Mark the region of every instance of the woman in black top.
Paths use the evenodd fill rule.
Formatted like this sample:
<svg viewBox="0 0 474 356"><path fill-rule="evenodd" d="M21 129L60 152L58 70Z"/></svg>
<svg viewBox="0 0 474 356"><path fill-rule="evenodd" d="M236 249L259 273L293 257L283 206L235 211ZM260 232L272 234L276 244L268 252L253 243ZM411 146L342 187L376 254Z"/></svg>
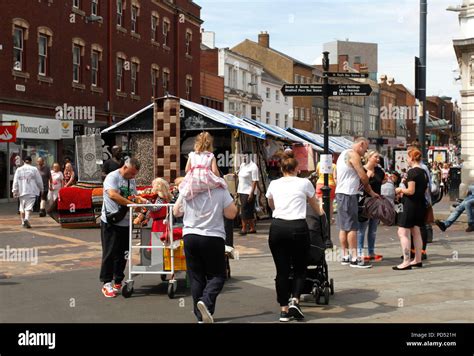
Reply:
<svg viewBox="0 0 474 356"><path fill-rule="evenodd" d="M362 259L364 247L365 234L368 226L368 256L363 257L365 261L373 261L378 262L382 260L383 256L375 254L375 243L377 228L379 223L378 219L359 218L359 228L357 236L358 240L358 254ZM381 187L385 180L385 171L379 166L380 158L379 153L375 150L369 150L365 156L366 163L364 167L369 178L369 182L374 192L380 195L381 193ZM364 193L366 197L370 197L367 193ZM366 267L370 267L370 265L365 265Z"/></svg>
<svg viewBox="0 0 474 356"><path fill-rule="evenodd" d="M398 232L403 253L403 261L400 265L392 267L395 270L405 270L414 267L422 267L421 257L422 251L422 239L420 229L425 223L426 208L425 194L428 184L428 178L425 172L420 166L422 154L418 149L415 148L408 151L408 157L407 162L411 168L408 172L406 181L408 186L407 188L400 187L396 189L396 194L402 194L403 211L399 214L398 225L399 227ZM415 259L410 262L410 249L411 245L410 238L410 232L413 238L413 242L415 249Z"/></svg>

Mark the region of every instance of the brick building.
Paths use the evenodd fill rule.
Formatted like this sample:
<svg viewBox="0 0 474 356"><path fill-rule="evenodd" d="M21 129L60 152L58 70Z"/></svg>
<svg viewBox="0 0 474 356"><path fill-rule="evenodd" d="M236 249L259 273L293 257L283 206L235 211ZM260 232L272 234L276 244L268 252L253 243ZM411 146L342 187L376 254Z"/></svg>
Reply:
<svg viewBox="0 0 474 356"><path fill-rule="evenodd" d="M258 43L247 39L233 47L231 50L261 63L266 71L272 75L288 83L303 84L309 84L313 82L313 77L315 73L315 68L296 59L274 49L270 45L270 36L267 32L263 32L258 35ZM315 126L316 114L312 109L312 97L293 97L293 110L290 114L293 119L293 127L309 131L313 131Z"/></svg>
<svg viewBox="0 0 474 356"><path fill-rule="evenodd" d="M27 154L44 156L50 164L68 155L73 157L74 147L71 131L79 134L104 127L125 117L149 104L152 97L159 97L167 93L201 103L200 88L200 7L190 0L39 0L35 1L19 0L0 3L2 18L0 25L1 50L0 63L0 117L2 121L15 120L20 122L17 142L8 144L0 143L0 161L6 161L10 177L0 177L0 184L7 180L7 190L2 185L1 192L8 191L14 168L15 157ZM56 119L72 119L75 126L62 122ZM78 117L85 111L93 115ZM57 106L64 107L64 112L57 110ZM7 197L3 192L0 199Z"/></svg>
<svg viewBox="0 0 474 356"><path fill-rule="evenodd" d="M218 72L219 68L219 49L212 46L212 48L205 45L206 44L201 44L201 71L200 86L201 104L219 110L223 111L224 107L224 78L220 76Z"/></svg>
<svg viewBox="0 0 474 356"><path fill-rule="evenodd" d="M429 111L430 117L427 122L426 129L428 140L430 145L440 146L447 145L452 142L452 136L456 129L457 115L454 104L449 97L429 96L427 99L427 110Z"/></svg>

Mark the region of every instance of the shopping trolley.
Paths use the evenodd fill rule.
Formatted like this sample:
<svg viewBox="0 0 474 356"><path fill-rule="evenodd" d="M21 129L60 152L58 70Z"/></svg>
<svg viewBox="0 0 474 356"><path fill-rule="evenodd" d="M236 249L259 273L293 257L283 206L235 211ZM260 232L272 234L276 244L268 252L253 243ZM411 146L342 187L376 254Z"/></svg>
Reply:
<svg viewBox="0 0 474 356"><path fill-rule="evenodd" d="M186 266L184 252L184 245L182 239L174 240L173 227L173 216L172 211L174 204L129 204L130 214L129 237L128 274L128 278L125 282L122 288L122 293L123 297L127 298L131 297L134 292L134 277L140 275L160 275L162 281L165 282L169 275L167 292L169 299L174 298L177 287L177 283L176 274L180 272L186 272ZM152 219L149 220L147 225L138 227L133 225L133 209L138 208L161 208L166 207L167 211L165 222L168 226L168 236L169 240L164 242L160 239L163 233L151 231ZM140 262L135 265L133 251L140 250ZM141 240L134 243L134 237L138 234Z"/></svg>

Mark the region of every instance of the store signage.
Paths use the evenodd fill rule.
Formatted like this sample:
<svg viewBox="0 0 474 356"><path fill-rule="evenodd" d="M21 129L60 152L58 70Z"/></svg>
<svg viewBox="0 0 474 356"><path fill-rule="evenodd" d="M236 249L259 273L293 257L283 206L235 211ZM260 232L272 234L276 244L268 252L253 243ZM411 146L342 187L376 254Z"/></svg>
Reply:
<svg viewBox="0 0 474 356"><path fill-rule="evenodd" d="M16 91L23 92L27 91L26 90L26 86L18 84L15 87Z"/></svg>
<svg viewBox="0 0 474 356"><path fill-rule="evenodd" d="M63 121L51 119L46 119L35 117L31 117L5 114L3 117L3 121L18 121L19 125L17 132L17 138L39 139L54 140L73 138L73 121Z"/></svg>
<svg viewBox="0 0 474 356"><path fill-rule="evenodd" d="M17 137L17 134L18 122L0 122L0 142L15 142Z"/></svg>

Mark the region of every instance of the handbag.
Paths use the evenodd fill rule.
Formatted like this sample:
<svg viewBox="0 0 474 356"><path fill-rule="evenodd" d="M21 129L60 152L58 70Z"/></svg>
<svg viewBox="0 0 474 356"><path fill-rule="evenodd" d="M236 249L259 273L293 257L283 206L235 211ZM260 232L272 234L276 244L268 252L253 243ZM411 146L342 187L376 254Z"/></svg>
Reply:
<svg viewBox="0 0 474 356"><path fill-rule="evenodd" d="M125 217L128 211L128 207L126 206L120 205L118 211L113 213L108 213L106 209L105 208L106 213L106 217L107 223L112 224L116 224L123 220Z"/></svg>
<svg viewBox="0 0 474 356"><path fill-rule="evenodd" d="M116 224L123 220L127 214L128 210L128 206L120 205L119 204L119 208L117 212L111 213L107 212L105 200L104 202L104 208L105 210L107 223L112 224ZM130 182L128 179L128 191L130 191Z"/></svg>
<svg viewBox="0 0 474 356"><path fill-rule="evenodd" d="M426 209L425 218L425 224L433 224L434 222L434 213L433 208L430 204Z"/></svg>
<svg viewBox="0 0 474 356"><path fill-rule="evenodd" d="M367 216L365 216L365 210L366 196L363 194L359 194L358 199L358 220L360 223L365 222L368 220Z"/></svg>

